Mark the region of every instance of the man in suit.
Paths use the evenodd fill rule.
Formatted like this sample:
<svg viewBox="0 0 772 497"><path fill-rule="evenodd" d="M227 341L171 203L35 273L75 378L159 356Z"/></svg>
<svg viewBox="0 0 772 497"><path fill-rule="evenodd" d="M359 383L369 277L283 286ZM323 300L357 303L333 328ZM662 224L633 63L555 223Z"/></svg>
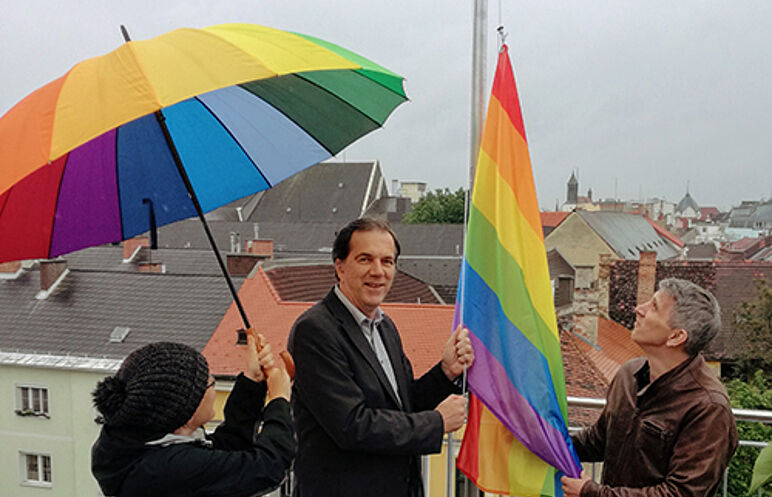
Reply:
<svg viewBox="0 0 772 497"><path fill-rule="evenodd" d="M414 497L423 495L419 455L440 452L444 433L455 431L463 424L465 404L454 381L475 358L465 329L457 329L443 348L441 361L419 379L414 379L411 364L405 354L395 324L381 311L380 306L391 286L400 249L396 236L386 222L363 217L351 222L337 234L332 253L338 283L325 298L299 317L289 335L288 348L297 363L292 404L299 444L295 467L296 484L293 494L298 497L345 496L381 496Z"/></svg>

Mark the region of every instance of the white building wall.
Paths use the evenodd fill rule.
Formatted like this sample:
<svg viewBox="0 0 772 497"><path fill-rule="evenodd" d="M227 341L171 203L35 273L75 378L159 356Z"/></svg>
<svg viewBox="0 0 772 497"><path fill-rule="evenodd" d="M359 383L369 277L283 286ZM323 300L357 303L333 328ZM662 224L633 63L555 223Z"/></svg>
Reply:
<svg viewBox="0 0 772 497"><path fill-rule="evenodd" d="M101 495L96 482L90 473L90 449L98 434L100 426L94 422L95 413L91 401L91 395L96 383L108 373L0 364L0 482L4 485L0 494L18 497L47 495L66 497L97 496ZM50 419L32 416L21 416L15 413L16 405L16 387L20 384L31 384L48 387ZM49 488L22 483L24 467L20 461L20 451L47 454L51 456L52 483Z"/></svg>

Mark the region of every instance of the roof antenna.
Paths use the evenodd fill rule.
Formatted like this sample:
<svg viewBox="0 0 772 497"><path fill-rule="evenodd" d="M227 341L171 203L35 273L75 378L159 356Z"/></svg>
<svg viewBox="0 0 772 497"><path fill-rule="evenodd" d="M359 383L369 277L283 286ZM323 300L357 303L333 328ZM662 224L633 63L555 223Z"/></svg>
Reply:
<svg viewBox="0 0 772 497"><path fill-rule="evenodd" d="M128 32L126 27L125 26L121 24L120 27L121 32L123 36L125 42L127 42L131 41L131 39Z"/></svg>

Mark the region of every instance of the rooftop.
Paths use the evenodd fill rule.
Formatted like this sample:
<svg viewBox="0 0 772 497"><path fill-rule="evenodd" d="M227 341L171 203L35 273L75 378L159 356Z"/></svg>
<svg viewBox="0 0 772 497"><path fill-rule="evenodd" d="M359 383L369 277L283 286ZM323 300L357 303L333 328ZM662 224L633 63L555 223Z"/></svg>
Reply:
<svg viewBox="0 0 772 497"><path fill-rule="evenodd" d="M275 290L281 299L287 301L317 302L325 296L336 281L333 263L315 264L311 262L301 262L285 263L281 261L264 263L262 267L269 278ZM390 292L386 296L385 302L440 304L443 303L429 285L397 269Z"/></svg>
<svg viewBox="0 0 772 497"><path fill-rule="evenodd" d="M72 268L59 285L44 299L36 298L40 288L40 275L37 269L25 270L15 279L0 280L0 351L10 352L120 359L136 348L150 342L161 340L179 341L202 350L225 310L232 305L232 300L222 276L181 275L93 271ZM126 327L130 330L123 341L111 341L110 336L116 327ZM237 277L234 284L239 285L243 279Z"/></svg>
<svg viewBox="0 0 772 497"><path fill-rule="evenodd" d="M577 337L577 345L582 351L598 369L604 377L609 384L616 374L620 366L629 360L644 355L643 351L631 338L631 331L614 321L598 316L597 346L592 345Z"/></svg>
<svg viewBox="0 0 772 497"><path fill-rule="evenodd" d="M618 256L624 259L638 259L642 251L657 251L657 260L663 260L673 258L680 254L667 238L663 236L641 215L618 212L603 211L589 212L584 210L575 212L615 251Z"/></svg>

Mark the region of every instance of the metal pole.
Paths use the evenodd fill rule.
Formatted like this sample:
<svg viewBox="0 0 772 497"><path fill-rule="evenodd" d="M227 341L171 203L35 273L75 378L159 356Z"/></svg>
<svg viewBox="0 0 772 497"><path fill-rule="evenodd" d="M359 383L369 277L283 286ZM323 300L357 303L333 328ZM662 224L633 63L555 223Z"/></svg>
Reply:
<svg viewBox="0 0 772 497"><path fill-rule="evenodd" d="M469 192L471 192L474 181L477 161L479 153L480 137L483 127L486 78L487 5L487 0L474 0L473 40L472 63L471 100L470 152L470 169Z"/></svg>
<svg viewBox="0 0 772 497"><path fill-rule="evenodd" d="M159 110L154 113L160 126L176 166L200 220L202 223L207 237L216 257L218 263L227 283L240 314L246 330L250 328L250 324L237 292L213 237L205 218L204 214L191 183L180 158L169 131L165 123L165 115ZM239 343L242 343L242 338L239 334Z"/></svg>
<svg viewBox="0 0 772 497"><path fill-rule="evenodd" d="M453 497L454 493L454 480L455 472L453 438L453 432L449 432L447 435L447 462L446 485L446 493L447 497Z"/></svg>
<svg viewBox="0 0 772 497"><path fill-rule="evenodd" d="M472 63L470 141L470 161L468 185L465 197L465 202L463 232L464 245L466 241L467 218L473 188L480 143L480 137L483 125L483 113L486 69L486 57L487 0L474 0L473 15L473 40ZM447 458L446 497L453 497L454 493L455 471L455 462L452 433L448 433ZM465 366L462 375L462 393L467 398L467 372ZM463 302L464 298L463 294L465 285L462 280L462 291L460 307L460 325L464 322ZM468 409L468 397L465 408ZM465 411L465 423L467 417Z"/></svg>

